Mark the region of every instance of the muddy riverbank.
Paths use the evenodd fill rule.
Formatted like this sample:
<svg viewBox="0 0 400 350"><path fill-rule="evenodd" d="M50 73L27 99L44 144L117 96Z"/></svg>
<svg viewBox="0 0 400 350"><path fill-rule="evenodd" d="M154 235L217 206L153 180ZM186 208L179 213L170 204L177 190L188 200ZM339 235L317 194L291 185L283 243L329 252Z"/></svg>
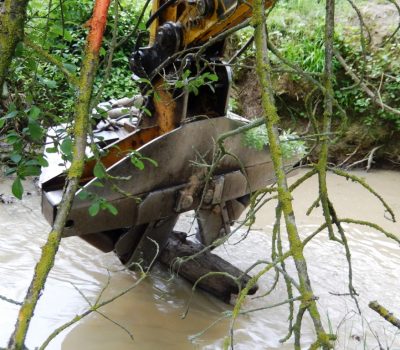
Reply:
<svg viewBox="0 0 400 350"><path fill-rule="evenodd" d="M181 319L191 292L191 285L178 278L171 279L168 272L156 266L151 277L123 297L104 308L103 314L131 332L135 338L133 342L126 332L99 314L93 314L62 334L51 343L48 349L150 349L220 349L229 324L222 321L200 336L194 337L231 308L200 291L193 298L187 318ZM337 349L378 349L377 336L383 348L400 349L400 337L394 328L367 308L369 300L377 300L400 316L400 247L370 228L346 226L352 251L355 286L360 294L360 304L364 315L358 316L352 299L333 295L347 292L347 267L342 247L328 240L323 232L306 249L312 280L326 327L338 332ZM63 324L89 306L78 290L90 300L94 301L111 275L111 282L102 298L107 298L130 286L137 278L136 274L123 270L114 254L104 254L77 238L63 240L57 260L35 315L28 337L27 345L32 349L41 344L51 330ZM0 294L18 300L22 299L29 284L32 273L49 228L40 215L40 197L32 185L28 185L31 195L13 204L0 204L0 271L1 277ZM278 342L285 335L287 326L287 305L278 308L251 313L240 318L236 326L236 349L292 349L292 339L283 345ZM400 225L386 220L381 205L358 185L330 175L329 182L333 199L340 216L373 221L400 236ZM274 213L272 204L263 209L247 239L236 245L242 231L223 247L218 248L218 253L244 270L256 260L268 258L270 253L270 238ZM296 213L302 236L309 234L322 222L319 208L308 217L304 213L316 197L316 182L314 178L294 193ZM400 172L375 171L370 173L357 172L379 191L400 217ZM18 307L0 300L0 347L5 346L13 327ZM249 298L244 309L268 306L284 299L284 285L279 285L276 291L267 298ZM313 339L312 329L307 320L304 326L303 344L306 348ZM260 295L271 285L274 276L265 276L260 283ZM6 193L11 181L0 180L0 193ZM181 229L190 226L190 216L186 216L180 224Z"/></svg>

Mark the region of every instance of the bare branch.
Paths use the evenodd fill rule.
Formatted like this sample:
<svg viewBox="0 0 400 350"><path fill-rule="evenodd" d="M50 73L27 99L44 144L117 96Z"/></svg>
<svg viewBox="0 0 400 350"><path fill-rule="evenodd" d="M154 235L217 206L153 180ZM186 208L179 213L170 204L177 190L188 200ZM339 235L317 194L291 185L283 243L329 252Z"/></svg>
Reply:
<svg viewBox="0 0 400 350"><path fill-rule="evenodd" d="M389 112L393 113L397 115L400 115L400 110L389 106L382 102L376 94L363 82L358 77L354 72L351 67L347 64L345 60L341 55L335 48L334 50L334 54L335 56L343 67L348 75L352 78L355 83L359 85L362 90L370 97L373 103L385 110Z"/></svg>

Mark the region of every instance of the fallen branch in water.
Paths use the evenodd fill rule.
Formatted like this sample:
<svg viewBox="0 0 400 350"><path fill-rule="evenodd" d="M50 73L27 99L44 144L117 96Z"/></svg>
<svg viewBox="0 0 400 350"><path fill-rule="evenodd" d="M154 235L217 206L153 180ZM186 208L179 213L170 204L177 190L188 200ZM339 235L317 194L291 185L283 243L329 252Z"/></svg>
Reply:
<svg viewBox="0 0 400 350"><path fill-rule="evenodd" d="M348 170L356 166L365 162L367 162L366 171L368 171L371 169L372 165L374 162L374 156L376 152L377 151L382 147L384 147L381 144L380 146L374 147L363 159L356 161L351 164L347 166L346 165L346 170Z"/></svg>

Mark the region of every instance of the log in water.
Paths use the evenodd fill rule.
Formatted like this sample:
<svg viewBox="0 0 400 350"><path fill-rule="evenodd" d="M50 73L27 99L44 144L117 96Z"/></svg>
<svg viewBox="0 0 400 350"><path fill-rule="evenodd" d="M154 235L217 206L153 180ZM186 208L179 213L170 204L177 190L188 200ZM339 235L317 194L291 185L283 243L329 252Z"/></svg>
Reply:
<svg viewBox="0 0 400 350"><path fill-rule="evenodd" d="M193 284L199 281L195 286L206 291L228 304L232 297L238 294L240 290L247 284L251 277L227 261L205 249L202 244L187 240L187 233L174 231L171 235L159 258L160 261L180 276L184 278ZM250 289L248 295L254 295L259 287L257 285ZM222 272L226 275L216 274ZM210 277L201 278L207 275ZM229 274L232 278L228 277Z"/></svg>

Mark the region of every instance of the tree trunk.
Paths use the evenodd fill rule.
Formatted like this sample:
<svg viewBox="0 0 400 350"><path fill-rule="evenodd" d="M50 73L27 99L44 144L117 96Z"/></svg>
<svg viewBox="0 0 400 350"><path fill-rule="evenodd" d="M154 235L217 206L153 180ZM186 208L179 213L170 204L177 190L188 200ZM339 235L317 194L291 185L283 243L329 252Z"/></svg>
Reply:
<svg viewBox="0 0 400 350"><path fill-rule="evenodd" d="M0 6L0 93L2 94L3 87L11 61L14 55L17 44L23 39L24 31L24 21L25 21L27 5L29 0L5 0Z"/></svg>

